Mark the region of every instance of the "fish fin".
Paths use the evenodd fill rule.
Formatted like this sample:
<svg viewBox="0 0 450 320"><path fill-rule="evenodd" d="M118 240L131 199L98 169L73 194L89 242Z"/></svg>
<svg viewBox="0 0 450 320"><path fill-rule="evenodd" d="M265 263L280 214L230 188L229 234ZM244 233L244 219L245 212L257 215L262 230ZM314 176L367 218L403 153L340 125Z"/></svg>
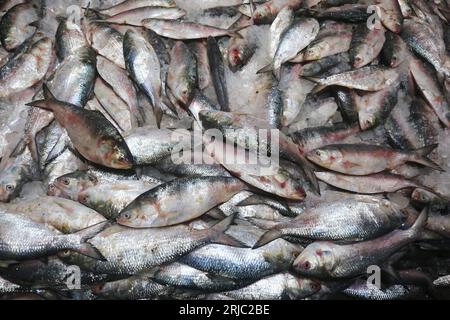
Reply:
<svg viewBox="0 0 450 320"><path fill-rule="evenodd" d="M247 218L247 219L252 225L256 226L261 229L269 231L270 230L276 227L277 225L280 221L276 221L263 219L257 218Z"/></svg>
<svg viewBox="0 0 450 320"><path fill-rule="evenodd" d="M319 182L317 178L311 165L304 160L305 163L302 165L302 169L310 185L311 191L317 195L320 196L321 194Z"/></svg>
<svg viewBox="0 0 450 320"><path fill-rule="evenodd" d="M317 94L321 92L328 87L325 85L317 84L310 93L313 94Z"/></svg>
<svg viewBox="0 0 450 320"><path fill-rule="evenodd" d="M428 207L425 207L420 214L412 226L406 231L410 233L411 238L415 239L416 238L420 238L421 234L422 236L422 231L427 222L428 216Z"/></svg>
<svg viewBox="0 0 450 320"><path fill-rule="evenodd" d="M42 88L43 90L44 99L40 100L36 100L26 104L26 106L38 107L39 108L51 111L53 111L53 109L50 104L49 102L57 100L51 92L46 84L44 83Z"/></svg>
<svg viewBox="0 0 450 320"><path fill-rule="evenodd" d="M80 242L84 242L92 238L107 227L110 223L109 221L104 221L88 227L75 232L76 235L80 236Z"/></svg>
<svg viewBox="0 0 450 320"><path fill-rule="evenodd" d="M16 146L14 148L11 152L10 157L16 157L23 153L24 152L27 145L26 140L22 138L23 139L20 139Z"/></svg>
<svg viewBox="0 0 450 320"><path fill-rule="evenodd" d="M220 209L221 208L215 207L204 214L215 219L220 219L220 220L225 218L226 217L225 213Z"/></svg>
<svg viewBox="0 0 450 320"><path fill-rule="evenodd" d="M47 100L57 100L56 98L50 90L47 85L47 84L44 83L42 87L44 98Z"/></svg>
<svg viewBox="0 0 450 320"><path fill-rule="evenodd" d="M263 234L259 239L254 245L254 246L251 248L256 249L265 245L281 237L282 235L281 231L276 229L272 229Z"/></svg>
<svg viewBox="0 0 450 320"><path fill-rule="evenodd" d="M446 171L443 169L437 164L428 158L427 157L428 153L429 154L438 147L438 144L432 144L434 145L427 146L413 151L413 155L410 161L415 162L439 171L444 172Z"/></svg>
<svg viewBox="0 0 450 320"><path fill-rule="evenodd" d="M320 82L320 78L314 77L303 76L303 78L312 82L318 83Z"/></svg>
<svg viewBox="0 0 450 320"><path fill-rule="evenodd" d="M153 110L154 115L156 120L157 128L160 129L161 127L161 123L163 115L163 111L158 107L154 107Z"/></svg>
<svg viewBox="0 0 450 320"><path fill-rule="evenodd" d="M106 259L97 248L95 248L92 244L85 242L80 245L76 248L72 249L75 251L81 254L97 260L103 261L107 261Z"/></svg>
<svg viewBox="0 0 450 320"><path fill-rule="evenodd" d="M238 240L224 233L229 228L235 217L234 213L226 218L216 224L207 230L211 243L222 244L230 246L239 247L244 247L242 248L249 247L244 244Z"/></svg>
<svg viewBox="0 0 450 320"><path fill-rule="evenodd" d="M30 26L37 28L38 30L40 26L40 22L38 21L34 21L30 23L27 25Z"/></svg>
<svg viewBox="0 0 450 320"><path fill-rule="evenodd" d="M269 72L273 70L273 68L272 64L269 64L260 69L255 73L259 74L265 73Z"/></svg>

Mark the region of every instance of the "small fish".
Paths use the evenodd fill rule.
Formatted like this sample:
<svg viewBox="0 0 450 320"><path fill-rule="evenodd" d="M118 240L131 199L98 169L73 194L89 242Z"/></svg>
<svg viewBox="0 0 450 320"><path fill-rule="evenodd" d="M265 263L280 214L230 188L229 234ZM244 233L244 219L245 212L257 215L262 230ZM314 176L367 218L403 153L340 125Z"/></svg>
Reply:
<svg viewBox="0 0 450 320"><path fill-rule="evenodd" d="M173 225L194 219L218 205L227 201L236 194L246 188L244 183L235 178L219 177L201 177L193 178L189 177L175 180L167 183L143 193L132 202L123 210L117 220L119 224L130 227L139 228L160 227ZM207 199L203 196L208 193ZM189 193L191 197L185 197Z"/></svg>
<svg viewBox="0 0 450 320"><path fill-rule="evenodd" d="M272 60L275 56L276 51L279 45L282 34L287 30L294 20L294 13L291 8L287 6L280 10L280 11L275 19L272 23L270 29L270 42L269 55Z"/></svg>
<svg viewBox="0 0 450 320"><path fill-rule="evenodd" d="M386 41L381 53L381 56L386 65L392 68L395 68L401 65L402 63L410 58L410 52L408 46L402 38L398 35L394 33L390 32L386 32Z"/></svg>
<svg viewBox="0 0 450 320"><path fill-rule="evenodd" d="M142 21L143 26L154 31L159 35L165 37L177 40L187 40L207 38L209 37L232 36L236 34L238 30L228 30L214 27L186 21L176 20L147 19L146 19Z"/></svg>
<svg viewBox="0 0 450 320"><path fill-rule="evenodd" d="M382 27L378 28L369 29L365 23L358 26L354 32L353 35L350 46L350 58L352 63L355 68L360 68L365 66L369 64L377 58L383 48L386 39L385 34L386 30Z"/></svg>
<svg viewBox="0 0 450 320"><path fill-rule="evenodd" d="M400 190L408 188L419 188L426 189L428 188L417 182L406 179L399 175L388 174L382 173L365 176L350 176L329 172L315 172L318 179L340 189L346 190L357 193L362 194L393 193ZM432 192L434 191L428 189Z"/></svg>
<svg viewBox="0 0 450 320"><path fill-rule="evenodd" d="M252 248L259 248L278 238L287 236L304 239L330 241L334 240L359 241L372 239L385 234L401 226L405 219L405 217L394 203L386 200L381 200L366 196L353 197L328 203L319 204L317 207L308 209L297 217L286 222L280 222L271 227L258 241Z"/></svg>
<svg viewBox="0 0 450 320"><path fill-rule="evenodd" d="M142 20L147 19L153 19L174 20L178 19L184 16L187 13L183 10L175 7L153 7L149 6L147 7L143 7L132 9L122 12L118 14L104 20L109 23L119 24L123 24L137 26L143 26Z"/></svg>
<svg viewBox="0 0 450 320"><path fill-rule="evenodd" d="M4 245L0 251L0 258L8 260L25 260L55 254L59 251L66 250L73 250L96 259L103 259L100 253L90 244L85 241L94 236L107 225L103 222L69 235L63 235L52 231L45 226L26 217L21 215L9 213L0 213L1 229L0 237L1 241Z"/></svg>
<svg viewBox="0 0 450 320"><path fill-rule="evenodd" d="M342 144L340 145L332 145L314 150L307 154L307 158L311 161L321 166L330 170L346 174L355 175L367 175L381 172L387 169L393 169L407 162L418 163L436 170L443 171L440 167L432 161L426 157L431 152L438 146L436 144L419 149L410 151L395 150L388 147L364 144Z"/></svg>
<svg viewBox="0 0 450 320"><path fill-rule="evenodd" d="M302 62L318 60L341 53L347 52L350 49L352 40L352 32L348 33L341 33L335 36L331 36L323 37L313 42L306 48L304 52L300 53L296 58L301 58L300 61L295 58L290 62Z"/></svg>
<svg viewBox="0 0 450 320"><path fill-rule="evenodd" d="M75 53L80 49L88 45L84 34L80 26L73 20L68 18L62 20L59 24L55 36L56 40L55 42L56 52L61 62L66 58Z"/></svg>
<svg viewBox="0 0 450 320"><path fill-rule="evenodd" d="M37 41L28 48L25 53L10 60L0 68L0 98L4 98L20 92L36 84L42 80L49 69L53 60L53 45L51 39L46 37Z"/></svg>
<svg viewBox="0 0 450 320"><path fill-rule="evenodd" d="M133 158L123 138L117 130L100 112L81 109L73 105L58 101L51 93L45 85L44 89L47 93L48 98L44 100L33 101L27 105L42 108L53 112L58 122L66 129L71 140L77 150L87 159L91 161L108 167L120 169L130 169L133 165ZM92 146L98 146L94 150Z"/></svg>
<svg viewBox="0 0 450 320"><path fill-rule="evenodd" d="M340 245L329 242L316 242L306 247L293 264L294 269L300 274L306 276L312 276L322 278L346 278L356 276L367 273L367 267L371 265L379 265L400 249L420 238L422 230L427 220L427 213L425 209L420 215L412 227L406 230L396 230L381 237L372 240L346 245Z"/></svg>
<svg viewBox="0 0 450 320"><path fill-rule="evenodd" d="M146 7L162 7L171 8L176 7L175 1L171 0L125 0L121 2L108 8L99 10L99 12L105 15L112 16L116 15L122 12L139 8Z"/></svg>

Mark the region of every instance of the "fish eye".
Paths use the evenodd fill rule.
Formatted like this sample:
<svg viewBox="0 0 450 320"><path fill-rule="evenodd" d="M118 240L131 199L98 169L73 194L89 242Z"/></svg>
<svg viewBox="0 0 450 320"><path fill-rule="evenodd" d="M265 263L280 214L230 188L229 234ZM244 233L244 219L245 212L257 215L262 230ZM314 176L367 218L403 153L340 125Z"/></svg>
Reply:
<svg viewBox="0 0 450 320"><path fill-rule="evenodd" d="M130 219L131 217L130 213L124 213L123 216L125 219Z"/></svg>
<svg viewBox="0 0 450 320"><path fill-rule="evenodd" d="M64 178L62 181L64 185L69 185L70 184L70 180L68 178Z"/></svg>
<svg viewBox="0 0 450 320"><path fill-rule="evenodd" d="M321 289L321 285L318 283L315 282L311 283L311 288L315 291L319 291Z"/></svg>
<svg viewBox="0 0 450 320"><path fill-rule="evenodd" d="M8 191L13 191L15 188L13 185L9 184L5 186L5 189Z"/></svg>
<svg viewBox="0 0 450 320"><path fill-rule="evenodd" d="M309 270L311 267L311 263L308 261L307 261L303 263L302 268L305 270Z"/></svg>

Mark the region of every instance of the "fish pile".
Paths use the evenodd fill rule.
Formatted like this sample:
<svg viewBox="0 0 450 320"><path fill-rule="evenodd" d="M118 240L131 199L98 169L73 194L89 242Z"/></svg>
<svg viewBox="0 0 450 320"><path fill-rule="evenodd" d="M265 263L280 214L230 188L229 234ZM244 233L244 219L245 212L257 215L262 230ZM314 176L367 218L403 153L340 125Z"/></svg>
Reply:
<svg viewBox="0 0 450 320"><path fill-rule="evenodd" d="M446 1L403 0L153 0L91 1L1 0L0 12L0 299L279 299L354 299L377 300L450 298L450 131L450 3ZM269 159L269 163L245 163L249 158Z"/></svg>

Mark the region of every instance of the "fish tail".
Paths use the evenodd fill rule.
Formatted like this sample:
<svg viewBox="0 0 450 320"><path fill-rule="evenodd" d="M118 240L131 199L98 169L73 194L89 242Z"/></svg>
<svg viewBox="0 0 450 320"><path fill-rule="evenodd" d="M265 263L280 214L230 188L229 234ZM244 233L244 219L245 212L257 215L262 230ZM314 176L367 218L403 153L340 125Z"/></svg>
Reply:
<svg viewBox="0 0 450 320"><path fill-rule="evenodd" d="M259 74L265 73L269 72L273 70L273 68L272 64L269 64L260 69L255 73Z"/></svg>
<svg viewBox="0 0 450 320"><path fill-rule="evenodd" d="M263 234L255 244L254 243L253 249L256 249L265 245L281 237L282 235L281 231L276 229L272 229Z"/></svg>
<svg viewBox="0 0 450 320"><path fill-rule="evenodd" d="M81 244L75 248L73 250L81 254L97 260L103 261L107 260L98 249L94 247L91 243L86 242Z"/></svg>
<svg viewBox="0 0 450 320"><path fill-rule="evenodd" d="M104 221L102 222L101 222L83 229L76 232L75 234L79 236L80 238L80 242L84 242L92 238L107 227L110 223L108 221Z"/></svg>
<svg viewBox="0 0 450 320"><path fill-rule="evenodd" d="M229 227L235 218L235 214L233 214L219 222L206 231L209 233L209 238L212 243L220 244L237 247L247 247L246 245L232 237L224 233Z"/></svg>
<svg viewBox="0 0 450 320"><path fill-rule="evenodd" d="M410 229L406 230L410 233L410 237L414 239L419 239L422 234L423 229L425 226L427 222L428 216L428 207L425 207L420 214Z"/></svg>
<svg viewBox="0 0 450 320"><path fill-rule="evenodd" d="M26 104L26 106L38 107L39 108L51 111L55 110L54 109L51 103L49 103L57 100L51 92L46 84L44 82L43 87L43 91L44 99L40 100L36 100Z"/></svg>
<svg viewBox="0 0 450 320"><path fill-rule="evenodd" d="M410 161L415 162L439 171L444 172L445 170L443 169L437 164L431 160L427 157L430 153L438 147L438 144L432 144L434 145L427 146L413 151L412 156Z"/></svg>

